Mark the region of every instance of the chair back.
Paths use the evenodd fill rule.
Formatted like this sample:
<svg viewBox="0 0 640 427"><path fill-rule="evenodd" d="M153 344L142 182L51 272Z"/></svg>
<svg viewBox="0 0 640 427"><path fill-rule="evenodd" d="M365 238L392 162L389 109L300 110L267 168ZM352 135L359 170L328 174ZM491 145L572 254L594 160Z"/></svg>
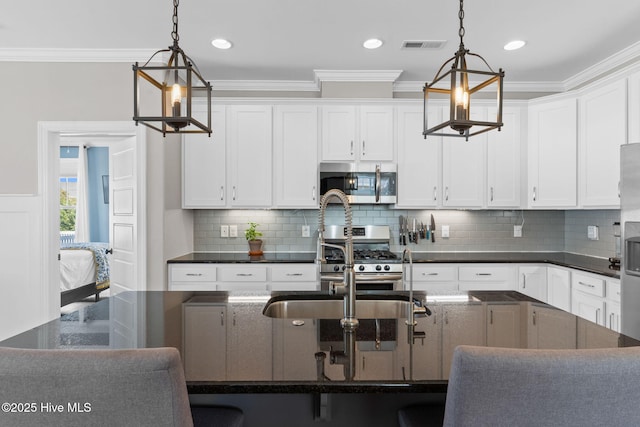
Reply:
<svg viewBox="0 0 640 427"><path fill-rule="evenodd" d="M174 348L119 350L40 350L0 348L0 402L5 402L0 417L0 425L21 426L45 425L50 426L193 426L183 369L178 351Z"/></svg>
<svg viewBox="0 0 640 427"><path fill-rule="evenodd" d="M459 346L454 352L446 399L444 425L449 426L616 426L640 426L640 347L597 349L563 350L541 350Z"/></svg>

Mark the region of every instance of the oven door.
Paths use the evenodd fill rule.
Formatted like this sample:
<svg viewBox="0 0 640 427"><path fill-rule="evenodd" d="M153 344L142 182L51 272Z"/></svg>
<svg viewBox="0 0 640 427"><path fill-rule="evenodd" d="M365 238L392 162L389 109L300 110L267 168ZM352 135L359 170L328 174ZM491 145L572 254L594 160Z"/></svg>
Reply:
<svg viewBox="0 0 640 427"><path fill-rule="evenodd" d="M394 291L403 290L403 282L401 273L396 274L384 273L368 273L364 274L360 273L355 274L356 291L371 291ZM331 288L331 282L342 282L344 277L342 274L321 274L321 290L329 291Z"/></svg>

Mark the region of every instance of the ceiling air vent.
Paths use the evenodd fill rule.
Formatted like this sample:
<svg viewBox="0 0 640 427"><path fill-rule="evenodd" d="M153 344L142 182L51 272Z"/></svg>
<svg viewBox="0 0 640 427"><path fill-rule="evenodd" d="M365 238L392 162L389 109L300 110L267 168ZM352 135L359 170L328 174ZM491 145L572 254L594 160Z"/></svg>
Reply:
<svg viewBox="0 0 640 427"><path fill-rule="evenodd" d="M447 40L410 40L402 42L402 49L440 49L446 44Z"/></svg>

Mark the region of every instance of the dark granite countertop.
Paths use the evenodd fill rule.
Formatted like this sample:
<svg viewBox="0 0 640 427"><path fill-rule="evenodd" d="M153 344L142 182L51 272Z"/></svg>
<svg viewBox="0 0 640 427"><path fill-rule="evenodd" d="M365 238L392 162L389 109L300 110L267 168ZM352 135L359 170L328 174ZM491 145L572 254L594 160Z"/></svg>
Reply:
<svg viewBox="0 0 640 427"><path fill-rule="evenodd" d="M266 252L262 255L256 256L251 256L247 253L227 252L193 252L168 260L167 263L314 263L316 256L315 252Z"/></svg>
<svg viewBox="0 0 640 427"><path fill-rule="evenodd" d="M431 252L413 252L413 263L546 263L571 268L615 278L619 278L619 268L611 268L608 259L563 252ZM250 256L246 253L222 252L194 252L168 260L168 263L314 263L317 254L310 252L281 252L265 253L261 256Z"/></svg>
<svg viewBox="0 0 640 427"><path fill-rule="evenodd" d="M283 298L283 292L208 292L149 291L122 293L103 300L82 311L69 314L1 342L0 346L26 348L48 348L59 349L173 347L180 349L185 366L188 389L191 394L276 393L445 393L452 349L459 344L544 348L544 343L552 343L555 348L639 346L639 342L513 291L481 291L434 293L414 292L414 296L433 313L428 317L419 317L414 341L410 339L411 329L407 327L404 308L394 318L368 319L365 311L360 311L360 325L354 335L345 334L337 319L273 318L263 315L263 308L271 297ZM326 296L319 292L294 292L294 299L317 299ZM344 363L353 363L355 378L347 380ZM513 316L493 315L495 310L499 313L513 310ZM406 300L407 292L395 294ZM324 369L324 376L319 375L319 368ZM369 291L370 299L376 293Z"/></svg>

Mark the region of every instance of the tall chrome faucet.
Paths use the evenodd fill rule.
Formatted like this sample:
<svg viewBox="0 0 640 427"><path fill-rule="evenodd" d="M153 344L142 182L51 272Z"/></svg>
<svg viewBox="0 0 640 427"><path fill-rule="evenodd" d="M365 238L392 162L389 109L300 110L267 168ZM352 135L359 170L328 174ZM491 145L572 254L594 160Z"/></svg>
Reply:
<svg viewBox="0 0 640 427"><path fill-rule="evenodd" d="M324 246L337 248L343 251L345 262L343 283L339 284L344 290L344 317L341 321L341 324L344 329L354 330L358 325L358 319L356 318L355 307L356 302L354 260L353 247L352 224L352 211L346 194L338 189L329 189L322 197L320 201L319 216L318 241L317 255L319 262L326 262L324 255ZM344 208L345 214L345 218L346 238L344 247L324 242L325 220L325 213L329 200L334 197L339 199Z"/></svg>

